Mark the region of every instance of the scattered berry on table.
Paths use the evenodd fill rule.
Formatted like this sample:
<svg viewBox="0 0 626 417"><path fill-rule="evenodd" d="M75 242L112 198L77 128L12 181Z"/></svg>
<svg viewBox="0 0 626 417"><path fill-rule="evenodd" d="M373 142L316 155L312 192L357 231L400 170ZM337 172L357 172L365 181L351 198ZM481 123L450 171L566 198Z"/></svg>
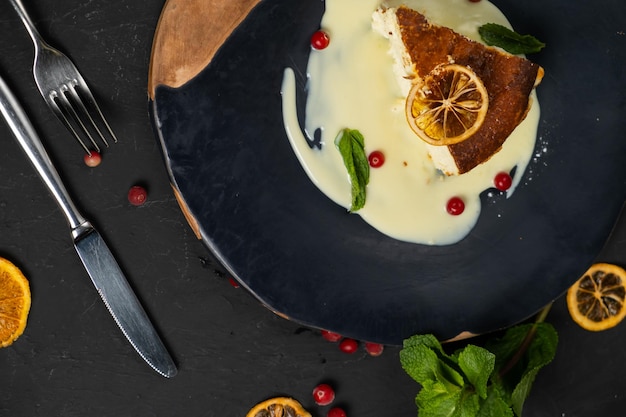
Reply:
<svg viewBox="0 0 626 417"><path fill-rule="evenodd" d="M374 356L380 356L383 352L385 347L381 344L372 342L366 342L365 345L365 349L369 355Z"/></svg>
<svg viewBox="0 0 626 417"><path fill-rule="evenodd" d="M327 417L346 417L347 415L345 411L342 408L338 407L334 407L329 410L327 414Z"/></svg>
<svg viewBox="0 0 626 417"><path fill-rule="evenodd" d="M451 215L458 215L462 214L465 208L465 204L463 200L459 197L453 197L448 200L446 207L447 212Z"/></svg>
<svg viewBox="0 0 626 417"><path fill-rule="evenodd" d="M325 49L329 45L330 39L329 35L325 31L319 30L314 32L311 38L311 45L314 49L319 50Z"/></svg>
<svg viewBox="0 0 626 417"><path fill-rule="evenodd" d="M339 344L339 349L345 353L349 353L351 354L357 351L358 347L358 343L356 340L349 338L344 338Z"/></svg>
<svg viewBox="0 0 626 417"><path fill-rule="evenodd" d="M85 154L84 159L84 163L89 167L95 167L101 164L102 158L100 153L96 151L91 151L91 154Z"/></svg>
<svg viewBox="0 0 626 417"><path fill-rule="evenodd" d="M340 334L326 330L322 330L321 333L323 338L328 341L331 342L338 342L342 337Z"/></svg>
<svg viewBox="0 0 626 417"><path fill-rule="evenodd" d="M147 198L147 192L145 188L139 185L135 185L130 188L128 194L128 200L132 205L137 206L141 206L146 202Z"/></svg>
<svg viewBox="0 0 626 417"><path fill-rule="evenodd" d="M316 386L313 391L313 396L315 403L321 406L325 406L330 404L334 401L335 397L335 393L333 388L327 384L323 383Z"/></svg>

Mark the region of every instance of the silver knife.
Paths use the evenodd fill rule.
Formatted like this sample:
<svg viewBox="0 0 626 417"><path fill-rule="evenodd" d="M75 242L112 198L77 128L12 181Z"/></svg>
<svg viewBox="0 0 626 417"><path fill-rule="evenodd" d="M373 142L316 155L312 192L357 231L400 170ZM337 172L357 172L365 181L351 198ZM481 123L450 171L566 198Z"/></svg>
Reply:
<svg viewBox="0 0 626 417"><path fill-rule="evenodd" d="M168 352L105 242L89 221L84 218L76 208L26 114L2 78L0 78L0 110L14 135L54 197L67 218L76 250L93 283L108 309L125 336L143 359L160 374L169 378L177 374L177 368Z"/></svg>

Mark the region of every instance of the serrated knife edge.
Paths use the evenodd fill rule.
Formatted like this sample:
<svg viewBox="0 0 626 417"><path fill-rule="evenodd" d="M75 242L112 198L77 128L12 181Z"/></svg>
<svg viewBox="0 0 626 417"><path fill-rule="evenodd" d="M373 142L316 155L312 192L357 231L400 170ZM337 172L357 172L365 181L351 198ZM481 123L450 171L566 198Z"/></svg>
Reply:
<svg viewBox="0 0 626 417"><path fill-rule="evenodd" d="M31 123L21 106L2 78L0 76L0 111L21 147L61 208L68 221L76 250L91 279L105 304L123 333L138 353L155 371L166 377L173 377L177 372L176 366L127 281L109 249L100 235L78 210L69 195Z"/></svg>

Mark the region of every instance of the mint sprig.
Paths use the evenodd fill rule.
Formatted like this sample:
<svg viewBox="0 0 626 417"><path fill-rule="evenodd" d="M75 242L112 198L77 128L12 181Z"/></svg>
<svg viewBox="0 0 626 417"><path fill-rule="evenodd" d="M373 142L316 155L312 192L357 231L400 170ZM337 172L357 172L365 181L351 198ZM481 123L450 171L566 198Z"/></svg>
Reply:
<svg viewBox="0 0 626 417"><path fill-rule="evenodd" d="M364 206L366 199L366 187L369 181L370 170L369 163L364 148L364 136L357 130L347 128L340 131L335 140L335 144L341 155L349 176L351 187L351 203L350 212L354 212L359 210Z"/></svg>
<svg viewBox="0 0 626 417"><path fill-rule="evenodd" d="M478 27L478 32L482 39L487 45L499 47L512 54L528 54L538 52L545 47L544 43L540 41L532 35L522 35L504 26L493 23L488 23Z"/></svg>
<svg viewBox="0 0 626 417"><path fill-rule="evenodd" d="M555 330L550 324L543 322L544 314L539 322L515 326L506 331L502 338L489 341L485 348L469 344L450 355L446 353L436 338L431 335L418 335L405 340L400 355L401 365L408 375L418 382L422 387L416 397L419 417L521 417L523 404L530 392L531 387L539 370L553 360L559 339Z"/></svg>

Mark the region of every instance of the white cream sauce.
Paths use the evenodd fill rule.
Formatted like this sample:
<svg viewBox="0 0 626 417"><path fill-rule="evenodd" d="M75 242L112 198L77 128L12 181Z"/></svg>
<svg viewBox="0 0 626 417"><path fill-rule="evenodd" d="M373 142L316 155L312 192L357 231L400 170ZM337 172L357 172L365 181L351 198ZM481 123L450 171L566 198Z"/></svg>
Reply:
<svg viewBox="0 0 626 417"><path fill-rule="evenodd" d="M411 131L404 114L404 99L392 71L393 64L388 41L371 28L371 16L380 4L380 0L326 0L326 11L320 26L330 34L330 44L325 50L312 50L308 64L308 94L304 128L310 138L318 128L322 134L322 149L310 148L300 126L296 112L296 87L293 69L285 69L282 90L284 125L294 152L313 183L333 201L349 210L351 202L351 186L341 156L334 144L335 136L344 128L358 129L364 136L366 154L379 149L386 157L383 167L371 169L365 207L357 212L369 224L386 235L404 241L433 245L453 244L464 238L473 228L481 211L479 194L492 186L496 173L517 168L512 187L507 192L507 198L513 193L532 155L539 121L539 107L533 92L533 104L526 118L506 141L502 149L487 162L462 175L447 177L437 171L428 156L426 144ZM490 22L511 26L495 5L485 0L475 3L465 0L404 0L405 4L422 13L433 23L448 27L474 40L481 40L476 29L482 24ZM457 195L465 201L465 212L454 217L446 212L447 200ZM387 1L392 7L396 1Z"/></svg>

